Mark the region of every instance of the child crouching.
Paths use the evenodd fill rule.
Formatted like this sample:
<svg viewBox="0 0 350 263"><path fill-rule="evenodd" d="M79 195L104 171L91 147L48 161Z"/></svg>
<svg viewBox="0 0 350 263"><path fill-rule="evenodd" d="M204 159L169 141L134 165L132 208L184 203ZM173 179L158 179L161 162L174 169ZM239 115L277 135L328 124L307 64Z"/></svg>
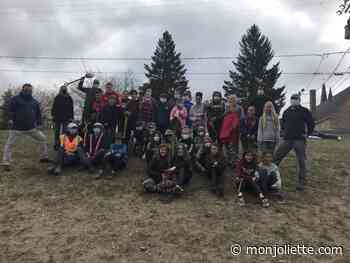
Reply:
<svg viewBox="0 0 350 263"><path fill-rule="evenodd" d="M54 166L49 168L48 172L52 174L57 175L61 174L63 167L76 164L80 164L92 171L91 165L84 151L83 146L83 139L78 135L79 129L78 125L74 123L69 123L67 126L66 132L60 136L60 144Z"/></svg>
<svg viewBox="0 0 350 263"><path fill-rule="evenodd" d="M168 152L168 148L166 144L161 144L159 148L159 152L152 160L148 168L147 174L147 178L144 180L143 185L146 192L159 193L177 193L183 191L181 187L178 185L175 170L177 169L174 167L172 167L171 160Z"/></svg>
<svg viewBox="0 0 350 263"><path fill-rule="evenodd" d="M272 162L273 158L272 153L270 152L263 152L262 157L262 161L259 165L258 169L259 175L258 184L264 194L271 193L278 193L281 189L282 181L281 183L281 178L278 166Z"/></svg>
<svg viewBox="0 0 350 263"><path fill-rule="evenodd" d="M255 154L251 151L246 151L243 155L242 159L238 162L236 167L237 171L237 178L239 183L238 188L238 196L240 205L243 206L245 205L245 200L242 192L247 190L247 188L252 188L258 195L260 200L263 207L269 207L270 205L268 199L264 195L260 187L257 182L258 180L257 163Z"/></svg>

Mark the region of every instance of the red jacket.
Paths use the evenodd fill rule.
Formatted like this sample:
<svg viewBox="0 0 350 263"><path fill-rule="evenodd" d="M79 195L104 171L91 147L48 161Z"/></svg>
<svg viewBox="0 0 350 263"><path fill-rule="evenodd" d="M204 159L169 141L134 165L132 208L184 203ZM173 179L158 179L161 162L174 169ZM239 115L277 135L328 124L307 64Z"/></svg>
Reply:
<svg viewBox="0 0 350 263"><path fill-rule="evenodd" d="M225 116L223 120L220 132L220 136L219 137L221 142L225 144L228 143L238 144L239 142L240 121L239 115L235 112L230 112L225 115Z"/></svg>
<svg viewBox="0 0 350 263"><path fill-rule="evenodd" d="M119 94L117 92L113 91L109 93L104 93L104 96L103 94L102 99L103 105L107 105L108 104L108 100L110 96L115 96L116 98L116 105L119 105L121 103L121 99Z"/></svg>
<svg viewBox="0 0 350 263"><path fill-rule="evenodd" d="M236 176L239 178L251 178L255 176L255 172L257 168L256 162L255 158L251 163L247 164L245 161L243 156L243 158L237 162L236 169ZM248 172L249 171L251 172Z"/></svg>

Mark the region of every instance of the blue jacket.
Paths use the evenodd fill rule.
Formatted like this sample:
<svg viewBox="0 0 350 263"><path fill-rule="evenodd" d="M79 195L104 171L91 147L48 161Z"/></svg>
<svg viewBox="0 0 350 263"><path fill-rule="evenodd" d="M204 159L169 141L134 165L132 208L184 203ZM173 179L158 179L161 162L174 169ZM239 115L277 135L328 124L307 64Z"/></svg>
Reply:
<svg viewBox="0 0 350 263"><path fill-rule="evenodd" d="M33 129L42 124L42 118L41 113L40 106L37 100L32 97L27 98L21 93L13 97L10 102L9 109L9 119L14 121L13 130L19 130L24 131Z"/></svg>

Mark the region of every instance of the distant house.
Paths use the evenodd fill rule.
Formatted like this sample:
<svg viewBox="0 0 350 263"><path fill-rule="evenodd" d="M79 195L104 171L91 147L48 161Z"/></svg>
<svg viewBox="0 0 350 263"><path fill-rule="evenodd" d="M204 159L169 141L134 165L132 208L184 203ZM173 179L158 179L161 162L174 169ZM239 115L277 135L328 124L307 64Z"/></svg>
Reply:
<svg viewBox="0 0 350 263"><path fill-rule="evenodd" d="M328 98L325 92L325 87L322 91L322 95L321 104L317 106L313 113L316 123L316 129L320 131L333 131L350 133L350 86L348 88L333 96L331 90L330 90Z"/></svg>

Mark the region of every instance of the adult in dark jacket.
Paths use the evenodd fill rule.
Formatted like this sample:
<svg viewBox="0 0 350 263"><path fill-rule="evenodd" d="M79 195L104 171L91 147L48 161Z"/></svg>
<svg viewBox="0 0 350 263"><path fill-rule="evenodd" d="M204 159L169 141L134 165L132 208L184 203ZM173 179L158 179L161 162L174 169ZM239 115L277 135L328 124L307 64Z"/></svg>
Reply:
<svg viewBox="0 0 350 263"><path fill-rule="evenodd" d="M40 106L37 100L32 97L32 92L33 88L31 84L24 84L20 93L20 94L15 96L11 99L8 111L9 111L9 128L10 126L9 136L4 148L3 160L3 164L7 170L10 168L11 154L11 149L15 142L17 137L24 135L28 136L35 140L40 145L41 149L41 162L48 162L48 156L47 141L46 137L38 128L42 123Z"/></svg>
<svg viewBox="0 0 350 263"><path fill-rule="evenodd" d="M155 112L156 118L156 122L158 130L160 131L162 135L164 135L166 130L168 129L169 125L170 110L171 110L168 103L167 94L163 93L160 95L159 103L158 104L156 114Z"/></svg>
<svg viewBox="0 0 350 263"><path fill-rule="evenodd" d="M125 144L128 144L131 135L131 131L135 131L136 127L136 123L138 118L139 104L138 95L136 90L132 90L131 89L130 94L131 99L127 102L126 107L124 114L127 118L127 126L124 141Z"/></svg>
<svg viewBox="0 0 350 263"><path fill-rule="evenodd" d="M291 96L291 106L283 113L282 122L282 128L284 131L284 140L279 146L275 153L274 159L274 163L278 165L283 159L292 149L295 151L298 162L299 169L297 190L302 191L304 190L306 173L305 161L306 157L306 144L307 136L312 135L315 125L312 115L308 109L300 105L300 97L297 93Z"/></svg>
<svg viewBox="0 0 350 263"><path fill-rule="evenodd" d="M110 96L108 100L108 104L103 108L101 116L101 122L104 126L105 130L105 133L107 137L108 145L109 146L115 142L116 136L116 130L118 123L118 121L121 117L121 113L119 108L117 107L116 102L116 97L112 95L113 96Z"/></svg>
<svg viewBox="0 0 350 263"><path fill-rule="evenodd" d="M99 89L99 84L100 84L99 80L95 79L91 88L89 88L83 87L84 81L85 81L85 77L83 78L82 78L78 85L78 90L86 94L84 105L84 108L82 117L82 121L83 125L87 122L88 122L90 113L91 113L92 104L95 98L96 94Z"/></svg>
<svg viewBox="0 0 350 263"><path fill-rule="evenodd" d="M74 111L73 100L68 91L66 86L62 86L60 89L59 94L55 97L51 111L52 119L53 117L54 127L54 146L55 150L58 150L60 144L59 140L59 136L63 133L68 123L74 119Z"/></svg>

